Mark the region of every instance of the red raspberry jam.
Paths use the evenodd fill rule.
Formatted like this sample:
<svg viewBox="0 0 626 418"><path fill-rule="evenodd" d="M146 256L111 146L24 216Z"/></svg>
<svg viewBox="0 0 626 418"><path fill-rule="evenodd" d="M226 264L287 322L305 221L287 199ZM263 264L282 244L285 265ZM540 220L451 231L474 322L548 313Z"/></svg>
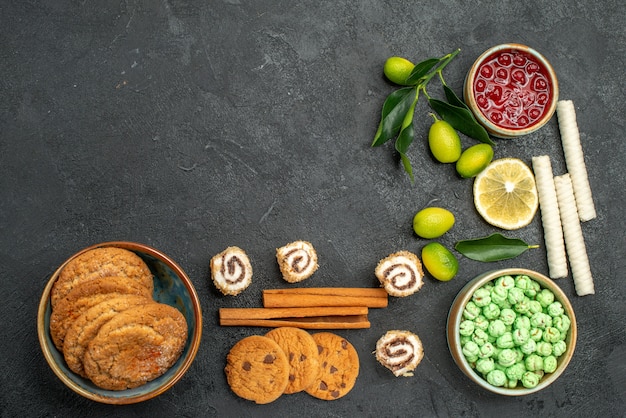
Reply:
<svg viewBox="0 0 626 418"><path fill-rule="evenodd" d="M471 96L468 104L477 117L493 135L504 137L513 137L533 131L547 122L553 114L558 92L556 78L550 64L537 53L525 46L516 44L509 44L501 47L495 47L483 54L474 65L466 81L465 94Z"/></svg>

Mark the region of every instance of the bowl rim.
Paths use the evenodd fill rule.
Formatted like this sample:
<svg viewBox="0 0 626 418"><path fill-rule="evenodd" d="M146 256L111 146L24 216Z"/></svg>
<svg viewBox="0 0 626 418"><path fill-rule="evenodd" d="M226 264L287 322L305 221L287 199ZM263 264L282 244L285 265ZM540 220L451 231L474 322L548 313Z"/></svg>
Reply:
<svg viewBox="0 0 626 418"><path fill-rule="evenodd" d="M540 53L531 47L518 43L503 43L492 47L483 52L474 62L466 75L463 92L465 101L478 121L483 125L488 132L497 137L508 139L526 135L539 129L547 123L555 113L559 95L559 90L558 81L555 70L546 58ZM553 91L552 100L548 108L541 119L529 127L521 129L512 129L499 126L487 119L478 108L473 92L474 79L479 67L487 57L495 53L504 50L517 50L522 51L538 59L545 68L549 76Z"/></svg>
<svg viewBox="0 0 626 418"><path fill-rule="evenodd" d="M161 251L148 245L129 241L109 241L91 245L75 253L68 258L53 272L44 288L39 304L37 318L37 329L39 342L45 358L54 373L65 385L78 394L84 397L98 402L117 405L137 403L153 398L165 392L178 382L187 371L194 360L198 351L202 334L202 314L198 295L189 277L175 261ZM50 294L53 286L60 273L69 262L78 256L90 250L104 247L116 247L147 254L152 257L164 261L180 279L190 296L195 324L191 338L188 350L176 372L163 384L148 392L130 396L111 397L92 392L86 389L67 376L57 363L51 352L50 339L46 338L49 331L45 325L45 316L50 303ZM119 394L125 391L115 391Z"/></svg>
<svg viewBox="0 0 626 418"><path fill-rule="evenodd" d="M446 334L449 350L454 361L465 375L484 389L497 394L511 396L522 396L537 392L545 388L557 380L567 367L572 358L575 351L577 336L577 323L574 310L569 300L558 284L543 274L529 269L521 268L492 269L473 278L459 291L452 304L448 314L446 326ZM570 319L571 323L567 338L569 341L567 351L558 359L559 365L555 371L541 379L540 383L533 388L509 388L497 387L490 384L471 367L460 351L460 339L458 328L461 321L464 306L471 298L474 292L484 284L506 275L526 275L540 283L544 287L549 287L555 295L555 299L561 302Z"/></svg>

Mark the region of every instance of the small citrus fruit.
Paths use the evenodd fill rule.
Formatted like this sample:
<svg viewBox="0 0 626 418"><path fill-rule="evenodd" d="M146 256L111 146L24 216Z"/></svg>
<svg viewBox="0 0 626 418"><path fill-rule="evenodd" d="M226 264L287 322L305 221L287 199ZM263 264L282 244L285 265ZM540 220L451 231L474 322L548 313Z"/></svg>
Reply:
<svg viewBox="0 0 626 418"><path fill-rule="evenodd" d="M432 242L423 247L422 252L422 262L427 271L436 279L440 281L448 281L455 277L458 271L459 266L456 257L445 247L441 244L436 242Z"/></svg>
<svg viewBox="0 0 626 418"><path fill-rule="evenodd" d="M384 65L384 73L388 80L396 84L405 85L407 79L411 73L414 67L413 63L406 59L401 57L395 57L395 56L387 59Z"/></svg>
<svg viewBox="0 0 626 418"><path fill-rule="evenodd" d="M485 169L489 165L493 158L494 153L491 145L484 143L471 146L464 151L456 163L456 169L459 175L464 178L469 178L474 177Z"/></svg>
<svg viewBox="0 0 626 418"><path fill-rule="evenodd" d="M502 229L511 230L522 228L530 223L534 217L538 208L538 196L534 176L530 168L522 161L516 158L502 158L494 161L482 172L475 179L473 189L475 207L481 216L489 223Z"/></svg>
<svg viewBox="0 0 626 418"><path fill-rule="evenodd" d="M428 239L436 238L447 232L455 223L455 217L451 212L445 209L437 207L428 207L419 211L413 218L413 229L418 236Z"/></svg>
<svg viewBox="0 0 626 418"><path fill-rule="evenodd" d="M428 141L431 152L436 160L442 163L449 163L456 162L461 155L461 141L459 136L455 129L446 121L437 119L434 115L435 121L431 126L429 130Z"/></svg>

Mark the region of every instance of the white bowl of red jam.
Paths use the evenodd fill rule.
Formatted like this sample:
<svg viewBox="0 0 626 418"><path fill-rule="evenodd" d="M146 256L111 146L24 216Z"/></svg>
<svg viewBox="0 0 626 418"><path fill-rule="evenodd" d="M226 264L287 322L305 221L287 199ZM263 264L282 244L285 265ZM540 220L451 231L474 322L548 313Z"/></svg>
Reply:
<svg viewBox="0 0 626 418"><path fill-rule="evenodd" d="M545 57L530 47L513 42L492 47L479 56L468 72L464 87L464 99L476 118L491 135L502 138L513 138L525 135L535 131L545 125L554 114L558 98L558 81L554 70Z"/></svg>

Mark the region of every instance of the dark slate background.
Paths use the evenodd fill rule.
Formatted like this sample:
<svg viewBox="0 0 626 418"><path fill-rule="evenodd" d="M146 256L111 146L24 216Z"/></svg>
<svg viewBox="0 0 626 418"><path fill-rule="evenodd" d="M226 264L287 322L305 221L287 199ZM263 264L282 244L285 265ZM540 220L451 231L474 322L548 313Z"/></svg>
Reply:
<svg viewBox="0 0 626 418"><path fill-rule="evenodd" d="M625 156L624 127L625 9L619 0L489 1L268 1L126 0L38 1L6 0L0 1L0 277L2 281L0 416L298 416L341 417L356 416L623 416L626 375L624 256ZM320 257L320 270L302 286L376 286L373 270L379 259L402 248L419 253L425 242L411 233L413 213L431 203L453 210L458 224L439 241L451 248L456 241L498 232L479 218L472 204L471 181L458 178L452 166L436 164L424 145L431 119L422 98L415 117L418 138L409 151L417 177L411 185L391 145L370 149L384 97L395 88L381 76L386 57L399 54L416 62L461 48L461 54L443 71L448 84L460 94L465 74L476 57L486 49L501 42L522 42L542 52L558 71L562 99L574 100L598 217L582 225L596 287L595 296L576 297L571 277L558 282L571 298L579 321L579 340L572 363L558 381L542 392L521 398L506 398L477 389L456 367L447 349L444 330L448 309L456 293L472 276L497 267L525 267L548 273L543 247L511 260L486 265L460 257L460 273L452 282L440 283L427 276L423 290L408 298L391 300L389 308L371 312L370 330L339 331L355 345L361 358L361 373L353 391L339 401L323 402L303 393L283 397L263 407L238 398L229 390L223 372L227 351L238 339L264 329L218 327L218 307L261 306L261 289L284 287L274 257L274 249L298 238L312 241ZM204 317L203 339L195 363L178 385L152 401L120 407L94 403L73 393L52 373L40 351L36 333L36 314L40 295L51 273L70 255L88 245L109 240L130 240L152 245L173 257L188 272L201 298ZM393 328L413 330L423 339L426 355L413 378L396 378L371 355L378 337ZM247 250L255 269L254 283L237 298L220 296L210 281L208 259L231 244ZM521 139L497 141L495 157L518 157L530 164L531 156L549 154L556 175L566 171L555 117L542 130ZM539 215L530 225L509 235L534 243L544 244ZM428 92L437 97L441 92L435 81ZM463 136L464 147L476 143Z"/></svg>

